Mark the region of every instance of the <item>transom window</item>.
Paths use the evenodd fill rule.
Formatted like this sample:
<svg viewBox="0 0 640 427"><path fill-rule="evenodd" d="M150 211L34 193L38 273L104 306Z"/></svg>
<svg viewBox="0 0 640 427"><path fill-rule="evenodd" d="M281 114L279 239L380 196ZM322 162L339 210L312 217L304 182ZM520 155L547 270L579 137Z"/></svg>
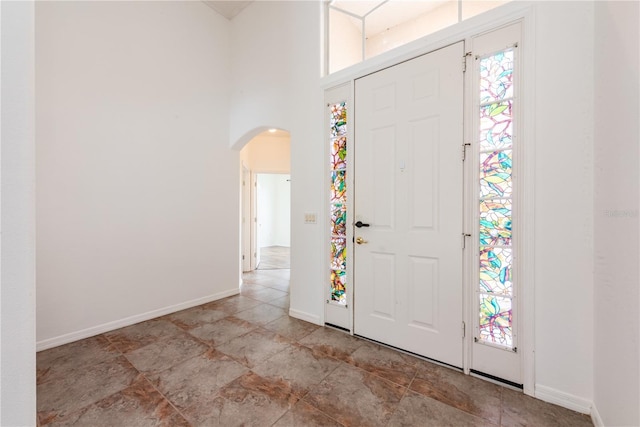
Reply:
<svg viewBox="0 0 640 427"><path fill-rule="evenodd" d="M452 25L494 8L510 0L501 0L484 1L478 0L423 0L419 1L385 0L332 0L327 3L326 15L328 39L326 45L327 53L328 73L335 72Z"/></svg>

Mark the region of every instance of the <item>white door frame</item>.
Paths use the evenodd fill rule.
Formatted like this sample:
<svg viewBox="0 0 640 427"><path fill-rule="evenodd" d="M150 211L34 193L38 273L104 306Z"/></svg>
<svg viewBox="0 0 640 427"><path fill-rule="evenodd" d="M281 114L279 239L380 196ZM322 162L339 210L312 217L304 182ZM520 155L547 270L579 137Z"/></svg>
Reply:
<svg viewBox="0 0 640 427"><path fill-rule="evenodd" d="M527 113L521 117L520 129L522 136L526 135L527 141L535 141L535 105L534 100L535 86L534 47L535 35L535 4L512 2L473 18L455 25L391 51L324 78L322 85L323 89L327 90L341 86L350 94L345 100L353 106L355 79L438 49L456 42L463 41L469 44L474 36L497 29L517 21L522 21L522 43L524 48L521 55L521 69L524 76L521 80L521 92L522 96L521 109ZM534 227L534 196L535 146L530 143L522 143L521 155L526 161L520 161L518 195L521 211L528 213L521 218L518 230L521 242L519 267L520 307L520 347L522 360L522 379L524 394L535 396L534 323L535 282L534 271L535 238ZM466 317L467 331L463 351L464 372L469 375L471 341L473 335L468 328L473 325L469 294L472 266L468 261L465 266L465 295L463 295L463 311ZM465 127L469 125L470 119L469 102L465 104ZM323 253L328 252L329 232L326 226L325 235ZM349 310L349 328L353 334L352 306ZM353 253L352 242L348 239L348 253ZM325 180L325 195L329 194L328 180ZM465 100L468 100L469 88L465 86ZM328 212L328 197L325 197L325 212ZM353 185L353 181L347 180L347 188ZM325 284L329 284L327 267ZM328 319L325 311L323 321ZM464 131L471 132L468 126ZM353 150L349 153L353 156Z"/></svg>
<svg viewBox="0 0 640 427"><path fill-rule="evenodd" d="M242 271L245 272L251 271L251 260L252 256L251 239L251 170L243 163L241 164L242 176L242 190L241 194L242 206L242 220L241 224L242 246Z"/></svg>

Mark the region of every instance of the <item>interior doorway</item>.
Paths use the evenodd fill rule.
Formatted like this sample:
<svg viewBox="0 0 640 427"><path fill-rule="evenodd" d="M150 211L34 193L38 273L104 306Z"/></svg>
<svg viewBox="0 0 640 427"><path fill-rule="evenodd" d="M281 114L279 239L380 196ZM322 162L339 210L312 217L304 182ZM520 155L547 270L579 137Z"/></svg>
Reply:
<svg viewBox="0 0 640 427"><path fill-rule="evenodd" d="M268 174L258 173L257 178L257 195L256 200L257 220L256 235L260 257L257 263L256 269L264 270L281 269L290 269L290 174Z"/></svg>
<svg viewBox="0 0 640 427"><path fill-rule="evenodd" d="M242 177L241 198L241 257L242 271L246 273L258 269L288 269L290 265L290 208L291 204L290 189L290 137L287 131L272 129L261 133L249 141L240 152Z"/></svg>

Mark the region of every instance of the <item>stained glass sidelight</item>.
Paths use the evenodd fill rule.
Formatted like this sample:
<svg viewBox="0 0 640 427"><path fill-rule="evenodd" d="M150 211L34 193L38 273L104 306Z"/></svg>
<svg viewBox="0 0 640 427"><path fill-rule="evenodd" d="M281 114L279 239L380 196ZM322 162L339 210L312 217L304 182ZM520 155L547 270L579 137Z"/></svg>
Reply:
<svg viewBox="0 0 640 427"><path fill-rule="evenodd" d="M512 230L513 208L512 198L513 194L512 164L514 140L513 136L514 116L514 49L509 49L480 59L479 64L480 89L479 94L479 202L478 209L479 231L479 276L478 291L479 325L477 338L479 342L490 343L509 348L513 348L513 290L512 273L513 267Z"/></svg>
<svg viewBox="0 0 640 427"><path fill-rule="evenodd" d="M330 250L330 301L342 305L346 305L346 285L347 249L346 245L347 239L346 233L347 209L346 179L347 157L347 113L346 102L329 105L330 163L330 231L331 235Z"/></svg>

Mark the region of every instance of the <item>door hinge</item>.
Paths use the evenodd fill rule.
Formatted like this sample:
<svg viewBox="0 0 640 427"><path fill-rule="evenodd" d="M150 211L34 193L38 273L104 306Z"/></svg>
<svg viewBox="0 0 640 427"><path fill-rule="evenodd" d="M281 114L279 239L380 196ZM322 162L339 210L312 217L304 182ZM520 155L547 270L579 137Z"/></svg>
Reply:
<svg viewBox="0 0 640 427"><path fill-rule="evenodd" d="M242 260L245 260L245 256L243 254L242 256Z"/></svg>
<svg viewBox="0 0 640 427"><path fill-rule="evenodd" d="M466 72L467 66L467 57L468 57L472 56L472 52L466 52L464 56L462 58L462 69L463 73Z"/></svg>
<svg viewBox="0 0 640 427"><path fill-rule="evenodd" d="M462 323L462 338L465 338L466 336L466 325L464 321Z"/></svg>
<svg viewBox="0 0 640 427"><path fill-rule="evenodd" d="M471 237L471 234L466 233L462 233L462 249L465 249L466 247L466 239L467 237Z"/></svg>
<svg viewBox="0 0 640 427"><path fill-rule="evenodd" d="M462 161L465 161L466 159L466 155L467 147L470 147L471 145L471 143L463 143L461 147L462 157Z"/></svg>

